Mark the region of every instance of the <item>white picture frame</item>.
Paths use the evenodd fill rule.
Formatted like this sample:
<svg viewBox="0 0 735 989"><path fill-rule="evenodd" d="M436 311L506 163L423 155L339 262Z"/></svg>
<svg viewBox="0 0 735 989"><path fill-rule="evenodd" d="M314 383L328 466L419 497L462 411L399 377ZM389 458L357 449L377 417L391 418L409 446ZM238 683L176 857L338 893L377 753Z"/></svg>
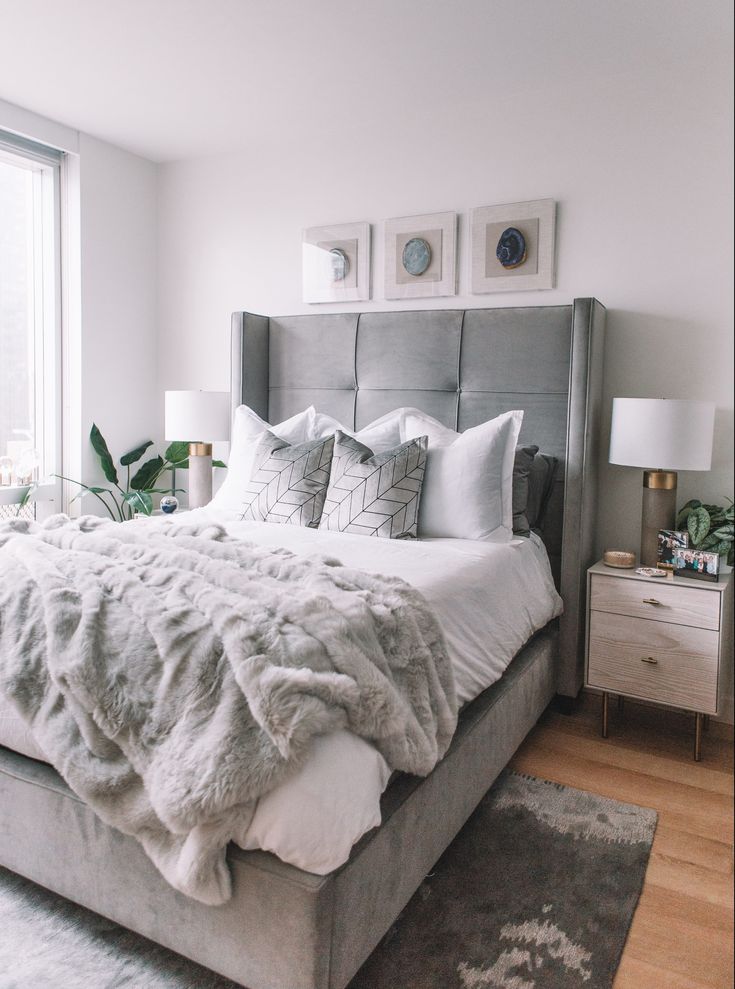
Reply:
<svg viewBox="0 0 735 989"><path fill-rule="evenodd" d="M455 295L457 291L456 249L457 245L457 214L453 212L443 212L390 219L385 222L385 269L384 294L386 299L422 298Z"/></svg>
<svg viewBox="0 0 735 989"><path fill-rule="evenodd" d="M522 291L552 289L555 283L555 246L556 202L551 198L536 201L477 207L471 213L471 250L472 294L478 294L508 291ZM517 230L523 235L525 250L524 260L507 267L496 257L496 249L502 235L509 230ZM506 257L506 264L515 259Z"/></svg>
<svg viewBox="0 0 735 989"><path fill-rule="evenodd" d="M357 222L311 227L304 230L302 237L302 272L303 300L307 303L317 303L365 301L370 299L370 266L371 232L369 222Z"/></svg>

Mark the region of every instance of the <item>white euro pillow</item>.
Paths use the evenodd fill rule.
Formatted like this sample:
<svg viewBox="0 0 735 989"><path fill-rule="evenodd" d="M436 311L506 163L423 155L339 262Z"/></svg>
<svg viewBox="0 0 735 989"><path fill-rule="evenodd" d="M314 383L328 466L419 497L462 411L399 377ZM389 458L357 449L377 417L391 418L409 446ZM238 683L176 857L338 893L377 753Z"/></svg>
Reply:
<svg viewBox="0 0 735 989"><path fill-rule="evenodd" d="M319 412L315 412L310 439L320 439L340 431L368 447L375 453L385 452L401 444L401 425L403 414L408 410L401 408L390 412L372 422L358 431L351 430L329 415Z"/></svg>
<svg viewBox="0 0 735 989"><path fill-rule="evenodd" d="M449 429L432 417L415 409L407 409L402 418L402 441L424 435L428 435L428 450L418 529L420 537L447 537L471 539L511 539L513 526L512 481L516 445L523 418L522 410L510 411L461 433Z"/></svg>
<svg viewBox="0 0 735 989"><path fill-rule="evenodd" d="M255 449L267 430L292 445L303 443L309 439L313 424L315 409L311 406L279 424L270 425L248 406L242 405L235 410L233 419L230 450L227 473L224 482L209 504L213 507L234 511L241 510L244 493L251 478Z"/></svg>

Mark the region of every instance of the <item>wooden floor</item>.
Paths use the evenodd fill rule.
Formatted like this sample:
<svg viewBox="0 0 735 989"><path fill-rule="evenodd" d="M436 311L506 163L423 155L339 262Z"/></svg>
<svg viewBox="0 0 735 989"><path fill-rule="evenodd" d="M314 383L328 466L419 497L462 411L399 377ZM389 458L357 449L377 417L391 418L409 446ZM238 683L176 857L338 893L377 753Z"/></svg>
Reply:
<svg viewBox="0 0 735 989"><path fill-rule="evenodd" d="M660 815L644 887L613 989L733 989L733 747L731 730L715 723L704 734L702 763L692 760L693 717L627 702L622 713L611 703L610 736L606 741L599 736L599 696L585 696L579 711L570 717L549 710L515 756L510 766L516 770L631 803L654 808Z"/></svg>

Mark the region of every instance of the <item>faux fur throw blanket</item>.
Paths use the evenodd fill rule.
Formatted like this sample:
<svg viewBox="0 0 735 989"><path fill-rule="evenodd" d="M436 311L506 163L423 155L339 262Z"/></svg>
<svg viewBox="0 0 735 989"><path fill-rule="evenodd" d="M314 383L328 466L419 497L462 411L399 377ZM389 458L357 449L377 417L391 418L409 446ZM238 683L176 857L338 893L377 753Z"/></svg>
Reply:
<svg viewBox="0 0 735 989"><path fill-rule="evenodd" d="M422 596L402 580L363 573L322 557L307 558L235 540L219 525L140 520L122 525L92 517L55 516L43 524L19 520L0 523L0 687L17 707L43 751L68 784L106 822L137 839L171 886L204 903L219 904L232 895L225 854L228 841L248 825L258 799L303 763L314 735L345 727L375 744L393 769L425 776L446 751L457 722L452 673L440 629Z"/></svg>

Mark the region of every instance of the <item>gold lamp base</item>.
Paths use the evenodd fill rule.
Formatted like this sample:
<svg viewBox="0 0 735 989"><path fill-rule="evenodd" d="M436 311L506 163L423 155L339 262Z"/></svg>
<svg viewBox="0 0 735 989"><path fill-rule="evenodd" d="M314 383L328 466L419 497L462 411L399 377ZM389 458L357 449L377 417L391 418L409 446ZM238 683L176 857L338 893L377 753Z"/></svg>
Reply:
<svg viewBox="0 0 735 989"><path fill-rule="evenodd" d="M676 509L677 473L673 471L666 471L660 470L644 470L643 479L642 520L640 561L642 566L655 567L658 562L658 533L660 529L673 529L675 525Z"/></svg>

